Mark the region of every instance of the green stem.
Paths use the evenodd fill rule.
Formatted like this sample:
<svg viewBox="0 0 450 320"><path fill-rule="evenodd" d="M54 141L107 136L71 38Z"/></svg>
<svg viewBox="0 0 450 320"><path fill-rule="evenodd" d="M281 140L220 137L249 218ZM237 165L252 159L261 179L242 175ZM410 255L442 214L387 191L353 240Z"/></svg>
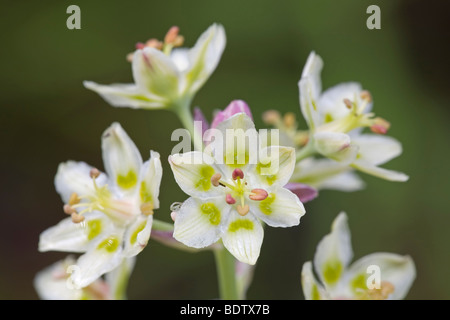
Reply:
<svg viewBox="0 0 450 320"><path fill-rule="evenodd" d="M237 287L235 269L235 258L230 254L226 248L222 248L214 250L217 272L219 285L220 295L221 299L226 300L238 300L239 298Z"/></svg>
<svg viewBox="0 0 450 320"><path fill-rule="evenodd" d="M183 125L189 132L194 145L194 149L199 151L203 151L203 146L202 133L195 130L194 125L194 121L190 107L190 101L191 100L187 99L180 102L173 107L174 112L177 114L180 120Z"/></svg>
<svg viewBox="0 0 450 320"><path fill-rule="evenodd" d="M314 146L314 144L312 140L310 140L307 144L306 146L305 146L296 153L296 162L298 162L306 158L315 154L316 152Z"/></svg>

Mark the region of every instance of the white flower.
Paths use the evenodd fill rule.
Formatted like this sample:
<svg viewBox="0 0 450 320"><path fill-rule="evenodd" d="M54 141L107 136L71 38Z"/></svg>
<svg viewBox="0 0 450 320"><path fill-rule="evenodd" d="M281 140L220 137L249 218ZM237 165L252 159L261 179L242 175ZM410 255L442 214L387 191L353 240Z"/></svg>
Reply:
<svg viewBox="0 0 450 320"><path fill-rule="evenodd" d="M324 300L328 299L345 300L349 299L366 300L403 299L407 294L415 278L416 273L414 263L410 257L389 253L376 253L365 256L350 265L353 255L346 213L340 213L333 223L331 233L324 237L317 247L314 259L314 269L319 278L319 282L314 276L312 262L307 262L303 265L302 274L302 285L305 298L309 300ZM375 267L379 272L379 283L377 283Z"/></svg>
<svg viewBox="0 0 450 320"><path fill-rule="evenodd" d="M122 263L116 268L105 275L105 279L99 278L85 287L78 287L70 280L70 274L75 270L77 270L76 261L73 257L69 256L65 259L57 262L39 272L34 279L34 286L40 298L44 300L102 300L123 299L123 282L128 280L128 276L130 275L135 263L135 258L124 259Z"/></svg>
<svg viewBox="0 0 450 320"><path fill-rule="evenodd" d="M104 133L102 137L103 158L106 174L102 173L83 162L70 161L60 164L55 179L55 185L65 204L64 211L71 216L40 234L39 251L50 251L85 252L76 263L79 270L70 275L77 286L84 287L96 280L99 276L112 270L120 264L124 257L132 257L141 252L149 240L153 218L153 210L159 208L159 188L162 175L162 169L158 153L151 150L151 158L144 163L136 146L118 123L114 123Z"/></svg>
<svg viewBox="0 0 450 320"><path fill-rule="evenodd" d="M101 85L88 81L84 82L85 87L98 93L112 106L150 109L178 107L180 104L185 105L189 102L217 67L226 43L225 31L221 25L213 24L200 37L193 48L173 48L180 45L183 41L182 37L178 35L178 27L172 27L166 36L163 44L154 39L149 40L146 45L140 45L132 56L132 67L134 84L123 84Z"/></svg>
<svg viewBox="0 0 450 320"><path fill-rule="evenodd" d="M376 117L370 112L372 108L372 99L370 94L362 88L360 84L352 82L339 84L322 93L320 75L323 65L323 60L313 52L309 56L303 71L299 83L301 111L307 122L310 129L310 137L308 145L304 147L305 153L312 154L316 153L363 172L391 181L408 181L408 176L399 172L385 169L378 166L400 155L402 151L401 144L393 138L380 135L368 134L360 134L363 128L368 127L377 134L385 134L390 126L386 120Z"/></svg>
<svg viewBox="0 0 450 320"><path fill-rule="evenodd" d="M197 248L206 247L221 239L224 245L239 261L254 265L258 259L263 238L263 230L260 220L272 227L288 227L298 225L305 211L297 196L284 187L291 176L295 163L294 149L289 147L271 146L261 150L260 154L268 155L256 159L256 154L250 152L249 145L235 147L233 143L226 142L212 145L211 153L192 152L170 156L169 161L176 180L181 189L191 197L185 201L176 216L174 228L174 237L185 245ZM253 123L245 113L239 113L218 124L216 128L224 138L227 132L239 130L258 136ZM231 163L223 160L232 159ZM271 164L279 164L272 168Z"/></svg>

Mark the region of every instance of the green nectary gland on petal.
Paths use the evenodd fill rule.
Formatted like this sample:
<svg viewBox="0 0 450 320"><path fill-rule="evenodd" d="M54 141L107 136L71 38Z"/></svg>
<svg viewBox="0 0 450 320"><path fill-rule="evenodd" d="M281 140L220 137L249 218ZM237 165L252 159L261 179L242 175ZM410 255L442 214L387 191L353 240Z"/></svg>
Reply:
<svg viewBox="0 0 450 320"><path fill-rule="evenodd" d="M317 286L317 285L314 284L312 287L311 299L314 300L321 300L321 298L319 290Z"/></svg>
<svg viewBox="0 0 450 320"><path fill-rule="evenodd" d="M263 167L264 169L268 169L272 166L272 162L270 162L266 164L259 162L256 166L256 170L259 175L266 180L269 185L272 185L277 179L277 175L275 174L272 175L268 174L264 174L262 171Z"/></svg>
<svg viewBox="0 0 450 320"><path fill-rule="evenodd" d="M201 190L202 191L206 191L210 189L211 187L211 178L214 174L214 168L208 165L203 165L199 170L200 179L199 179L195 185L196 188Z"/></svg>
<svg viewBox="0 0 450 320"><path fill-rule="evenodd" d="M270 215L272 212L272 207L271 207L276 198L275 195L276 194L270 193L267 198L261 201L260 200L259 206L260 210L266 215Z"/></svg>
<svg viewBox="0 0 450 320"><path fill-rule="evenodd" d="M200 206L200 208L202 213L209 216L210 217L208 217L211 224L215 225L219 225L219 224L221 220L221 216L220 211L214 203L205 203Z"/></svg>
<svg viewBox="0 0 450 320"><path fill-rule="evenodd" d="M104 250L108 252L108 253L112 253L116 251L118 248L120 243L118 238L114 236L110 236L101 242L97 247L98 250Z"/></svg>
<svg viewBox="0 0 450 320"><path fill-rule="evenodd" d="M137 241L137 237L140 232L144 229L146 225L146 221L144 221L138 226L132 234L130 238L130 244L132 245Z"/></svg>
<svg viewBox="0 0 450 320"><path fill-rule="evenodd" d="M247 219L238 219L240 220L233 221L229 226L228 231L231 232L235 232L239 230L240 229L253 230L254 224L253 226L253 222Z"/></svg>
<svg viewBox="0 0 450 320"><path fill-rule="evenodd" d="M367 290L366 277L366 275L364 274L360 274L358 275L352 279L351 283L351 287L355 294L360 293Z"/></svg>
<svg viewBox="0 0 450 320"><path fill-rule="evenodd" d="M341 275L343 267L340 261L336 259L329 259L324 265L322 270L324 279L328 284L335 284L339 279Z"/></svg>
<svg viewBox="0 0 450 320"><path fill-rule="evenodd" d="M135 186L137 182L137 174L132 170L131 170L125 175L118 175L117 178L117 185L124 189L129 189Z"/></svg>
<svg viewBox="0 0 450 320"><path fill-rule="evenodd" d="M99 219L95 219L93 220L89 220L87 223L87 236L88 240L91 240L98 236L101 233L102 229L102 221Z"/></svg>
<svg viewBox="0 0 450 320"><path fill-rule="evenodd" d="M143 181L141 182L140 191L140 196L142 203L151 203L152 201L152 196L147 187L147 185L145 181Z"/></svg>

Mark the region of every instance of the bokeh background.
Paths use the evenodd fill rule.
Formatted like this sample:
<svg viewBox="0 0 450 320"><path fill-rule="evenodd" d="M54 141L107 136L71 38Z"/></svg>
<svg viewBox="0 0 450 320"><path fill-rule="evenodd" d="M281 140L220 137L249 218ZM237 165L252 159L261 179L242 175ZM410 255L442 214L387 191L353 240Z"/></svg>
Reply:
<svg viewBox="0 0 450 320"><path fill-rule="evenodd" d="M114 121L120 122L144 155L156 148L166 160L174 144L169 137L180 124L174 115L166 111L148 111L112 108L97 95L81 86L84 79L101 83L128 82L132 80L130 66L124 56L134 48L135 43L153 37L162 38L170 26L179 25L189 47L213 21L223 24L227 33L227 46L216 72L193 100L209 117L215 108L223 108L233 99L245 99L251 107L258 127L262 126L261 113L268 108L295 112L301 125L305 125L299 110L297 83L309 52L314 50L324 58L323 88L345 81L358 81L373 94L375 112L392 123L390 135L402 141L405 153L385 166L408 173L411 178L407 183L393 183L362 175L367 184L366 190L353 193L323 191L317 199L306 205L307 213L298 227L286 229L267 228L261 254L248 295L252 299L303 299L300 282L300 271L303 263L312 259L318 241L327 233L334 218L342 209L348 213L356 258L372 252L385 251L412 255L417 267L417 278L409 294L408 299L446 299L450 298L449 251L449 104L449 1L397 1L313 1L174 1L78 1L3 1L0 13L1 60L0 84L1 129L0 186L1 190L0 255L0 299L38 299L31 281L39 270L67 255L63 253L38 253L37 248L39 233L64 217L61 200L54 189L53 180L58 164L69 159L82 160L102 169L100 135ZM177 251L152 241L140 255L129 285L128 296L132 299L210 299L218 297L214 259L210 251L193 254ZM161 193L161 208L156 213L157 218L169 222L169 204L187 198L174 182L170 169L165 161ZM68 30L66 9L72 3L81 7L81 30ZM368 30L366 9L372 3L381 7L381 30Z"/></svg>

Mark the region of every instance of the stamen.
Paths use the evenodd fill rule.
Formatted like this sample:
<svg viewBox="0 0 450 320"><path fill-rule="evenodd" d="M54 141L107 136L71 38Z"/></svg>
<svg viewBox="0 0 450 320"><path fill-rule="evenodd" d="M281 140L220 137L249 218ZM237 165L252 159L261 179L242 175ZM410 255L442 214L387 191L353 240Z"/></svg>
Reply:
<svg viewBox="0 0 450 320"><path fill-rule="evenodd" d="M253 200L257 201L261 201L267 198L268 196L268 192L263 189L253 189L252 191L251 189L251 194L249 196L250 199Z"/></svg>
<svg viewBox="0 0 450 320"><path fill-rule="evenodd" d="M156 49L161 50L163 47L163 43L160 41L154 38L150 39L145 43L146 48L147 47L156 48Z"/></svg>
<svg viewBox="0 0 450 320"><path fill-rule="evenodd" d="M93 179L97 178L100 174L100 171L98 169L94 168L93 167L90 171L90 177Z"/></svg>
<svg viewBox="0 0 450 320"><path fill-rule="evenodd" d="M141 42L137 42L139 43L136 43L135 48L139 50L140 49L144 49L146 46L147 45Z"/></svg>
<svg viewBox="0 0 450 320"><path fill-rule="evenodd" d="M184 41L184 37L182 35L178 35L175 39L172 44L175 47L179 47L183 45Z"/></svg>
<svg viewBox="0 0 450 320"><path fill-rule="evenodd" d="M369 91L365 90L363 90L360 94L361 99L368 101L366 102L370 102L372 101L372 97Z"/></svg>
<svg viewBox="0 0 450 320"><path fill-rule="evenodd" d="M380 289L372 289L367 291L367 296L372 300L384 300L388 298L390 294L394 292L395 288L393 284L389 282L385 281L383 281L382 280Z"/></svg>
<svg viewBox="0 0 450 320"><path fill-rule="evenodd" d="M179 31L179 27L175 26L172 26L169 30L165 36L164 41L167 44L173 44L175 41L178 35Z"/></svg>
<svg viewBox="0 0 450 320"><path fill-rule="evenodd" d="M72 222L75 223L79 223L83 221L84 221L85 217L83 215L75 213L73 213L71 214Z"/></svg>
<svg viewBox="0 0 450 320"><path fill-rule="evenodd" d="M353 103L347 98L346 97L343 101L346 106L348 109L352 109L353 107Z"/></svg>
<svg viewBox="0 0 450 320"><path fill-rule="evenodd" d="M239 205L237 207L237 211L239 215L244 216L249 212L249 205L247 204L243 206Z"/></svg>
<svg viewBox="0 0 450 320"><path fill-rule="evenodd" d="M140 207L141 213L147 216L149 215L153 215L154 211L153 212L154 207L153 204L154 203L149 202L142 204Z"/></svg>
<svg viewBox="0 0 450 320"><path fill-rule="evenodd" d="M236 203L236 200L230 195L232 194L226 194L226 202L231 205Z"/></svg>
<svg viewBox="0 0 450 320"><path fill-rule="evenodd" d="M234 169L234 170L232 174L232 178L233 180L237 180L237 178L243 179L244 178L244 174L242 170L238 168Z"/></svg>
<svg viewBox="0 0 450 320"><path fill-rule="evenodd" d="M263 113L262 118L265 123L270 125L274 125L280 122L281 117L279 112L275 110L268 110Z"/></svg>
<svg viewBox="0 0 450 320"><path fill-rule="evenodd" d="M220 183L221 182L219 182L222 177L223 176L219 173L215 173L211 178L211 184L212 182L213 186L218 187Z"/></svg>
<svg viewBox="0 0 450 320"><path fill-rule="evenodd" d="M291 112L287 112L284 116L283 121L284 121L284 125L288 128L291 128L295 126L295 114Z"/></svg>
<svg viewBox="0 0 450 320"><path fill-rule="evenodd" d="M72 206L72 205L77 204L80 202L80 197L78 197L77 193L73 192L70 197L68 204Z"/></svg>
<svg viewBox="0 0 450 320"><path fill-rule="evenodd" d="M388 130L390 127L390 123L384 119L378 117L374 119L374 123L370 128L372 132L379 134L386 134Z"/></svg>
<svg viewBox="0 0 450 320"><path fill-rule="evenodd" d="M70 204L66 204L63 206L63 210L66 214L70 215L77 212L76 211Z"/></svg>

